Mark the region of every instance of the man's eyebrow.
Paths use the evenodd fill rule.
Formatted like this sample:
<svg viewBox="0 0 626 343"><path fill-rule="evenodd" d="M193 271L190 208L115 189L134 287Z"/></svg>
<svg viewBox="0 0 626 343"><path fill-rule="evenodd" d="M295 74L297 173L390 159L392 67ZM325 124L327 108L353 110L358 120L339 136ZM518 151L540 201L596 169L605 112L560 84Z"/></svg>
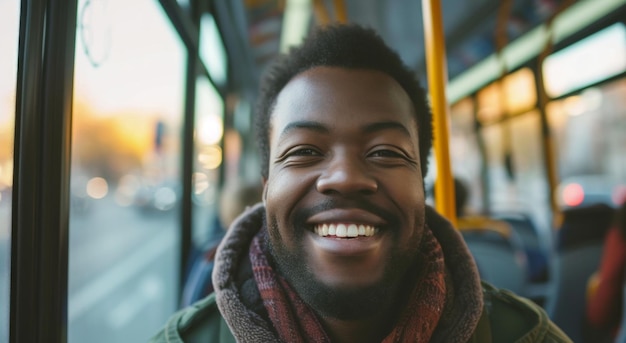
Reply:
<svg viewBox="0 0 626 343"><path fill-rule="evenodd" d="M284 127L279 137L281 137L292 131L297 129L301 129L315 131L321 133L328 133L331 131L327 127L322 124L318 122L312 121L296 121L290 123Z"/></svg>
<svg viewBox="0 0 626 343"><path fill-rule="evenodd" d="M393 121L386 121L382 122L378 122L365 125L364 128L365 133L373 133L379 131L388 130L392 130L397 131L409 137L411 137L410 131L403 125L401 123Z"/></svg>

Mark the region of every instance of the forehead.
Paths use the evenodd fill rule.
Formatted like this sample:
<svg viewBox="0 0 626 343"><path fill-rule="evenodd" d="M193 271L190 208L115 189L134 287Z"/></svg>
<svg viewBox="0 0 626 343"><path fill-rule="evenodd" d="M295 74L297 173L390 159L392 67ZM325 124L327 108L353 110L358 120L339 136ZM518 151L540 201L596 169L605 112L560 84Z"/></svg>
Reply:
<svg viewBox="0 0 626 343"><path fill-rule="evenodd" d="M331 127L347 121L356 126L370 122L393 121L405 125L408 130L417 135L417 131L414 107L409 97L401 86L390 76L380 71L360 69L351 69L336 67L315 67L297 75L284 87L277 97L276 104L272 112L271 121L272 132L279 132L286 126L295 121L311 121L320 122Z"/></svg>

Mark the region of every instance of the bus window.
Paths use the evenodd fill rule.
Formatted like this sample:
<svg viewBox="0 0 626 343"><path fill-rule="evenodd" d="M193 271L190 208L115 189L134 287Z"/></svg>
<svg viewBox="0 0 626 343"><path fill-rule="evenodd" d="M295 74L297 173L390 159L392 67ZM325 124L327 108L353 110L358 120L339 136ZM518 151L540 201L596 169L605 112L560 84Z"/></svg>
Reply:
<svg viewBox="0 0 626 343"><path fill-rule="evenodd" d="M222 86L226 84L228 65L228 61L225 48L219 33L214 17L208 13L202 15L200 23L200 55L213 81L220 86Z"/></svg>
<svg viewBox="0 0 626 343"><path fill-rule="evenodd" d="M505 101L504 99L507 114L512 115L523 113L534 108L537 101L537 97L535 89L535 78L530 68L523 68L504 77L503 81Z"/></svg>
<svg viewBox="0 0 626 343"><path fill-rule="evenodd" d="M558 154L558 167L561 183L559 190L558 199L564 207L575 207L600 202L613 206L619 205L623 199L626 187L626 159L624 155L624 146L626 146L626 114L623 110L626 93L626 79L623 78L603 85L587 89L580 93L561 100L551 102L547 108L548 117L551 128L555 135L555 141Z"/></svg>
<svg viewBox="0 0 626 343"><path fill-rule="evenodd" d="M498 121L505 115L518 115L530 110L535 106L537 99L534 83L535 83L533 72L528 68L523 68L505 76L501 81L496 81L488 85L477 93L478 105L478 109L477 116L481 123L486 124Z"/></svg>
<svg viewBox="0 0 626 343"><path fill-rule="evenodd" d="M13 173L13 152L16 84L18 52L19 24L20 12L20 1L16 0L0 1L0 52L0 96L0 304L4 304L0 308L0 341L9 342L9 305L10 300L11 240L11 217Z"/></svg>
<svg viewBox="0 0 626 343"><path fill-rule="evenodd" d="M477 93L477 104L478 108L477 113L478 120L483 124L495 122L501 119L504 113L504 105L503 101L504 99L501 85L499 81L496 81L485 87Z"/></svg>
<svg viewBox="0 0 626 343"><path fill-rule="evenodd" d="M557 97L626 71L626 26L622 23L616 23L600 31L547 57L542 67L544 76L546 91L551 97Z"/></svg>
<svg viewBox="0 0 626 343"><path fill-rule="evenodd" d="M195 129L194 139L195 139L193 186L193 241L200 246L207 241L213 241L219 233L221 228L216 227L218 223L215 217L215 211L220 183L220 174L219 169L223 162L222 142L224 137L224 124L223 119L224 105L222 99L206 77L199 77L196 82Z"/></svg>
<svg viewBox="0 0 626 343"><path fill-rule="evenodd" d="M469 189L469 197L467 202L466 209L471 213L479 213L484 211L482 201L482 181L481 174L482 158L475 129L474 108L474 101L470 98L466 98L451 106L450 145L450 158L452 162L453 175L462 180Z"/></svg>
<svg viewBox="0 0 626 343"><path fill-rule="evenodd" d="M537 112L533 111L526 114L516 116L497 124L484 127L481 131L486 148L490 202L493 212L506 211L520 211L529 214L538 225L546 228L550 227L550 214L547 185L545 181L545 173L543 167L539 117Z"/></svg>
<svg viewBox="0 0 626 343"><path fill-rule="evenodd" d="M549 193L544 164L540 117L538 111L533 111L511 118L508 123L510 129L515 191L517 202L521 205L519 209L531 216L541 232L549 239L551 230L551 211L549 207Z"/></svg>
<svg viewBox="0 0 626 343"><path fill-rule="evenodd" d="M178 304L180 208L182 187L180 165L184 94L184 80L187 56L185 47L159 3L151 0L123 1L104 1L79 1L78 10L74 89L69 253L68 318L68 342L144 342L160 328Z"/></svg>
<svg viewBox="0 0 626 343"><path fill-rule="evenodd" d="M490 125L482 128L480 133L485 143L485 157L487 160L487 171L491 203L510 203L514 202L511 190L512 186L507 175L504 158L505 158L504 141L503 135L505 134L503 125Z"/></svg>

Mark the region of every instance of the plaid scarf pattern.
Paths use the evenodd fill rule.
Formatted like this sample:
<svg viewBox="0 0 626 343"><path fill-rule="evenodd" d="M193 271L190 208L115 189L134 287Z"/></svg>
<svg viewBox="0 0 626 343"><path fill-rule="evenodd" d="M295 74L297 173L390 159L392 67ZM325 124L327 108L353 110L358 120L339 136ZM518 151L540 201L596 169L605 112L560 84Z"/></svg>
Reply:
<svg viewBox="0 0 626 343"><path fill-rule="evenodd" d="M311 343L316 342L327 343L331 342L320 321L313 311L298 295L288 282L281 277L272 267L268 260L263 241L265 230L261 230L254 238L250 245L249 254L252 265L252 269L263 304L278 335L283 342L298 343ZM381 343L405 343L409 342L422 343L429 342L442 314L445 303L446 286L445 279L445 268L442 248L430 229L426 227L419 251L419 258L422 262L415 279L415 286L409 297L407 306L403 309L395 326Z"/></svg>

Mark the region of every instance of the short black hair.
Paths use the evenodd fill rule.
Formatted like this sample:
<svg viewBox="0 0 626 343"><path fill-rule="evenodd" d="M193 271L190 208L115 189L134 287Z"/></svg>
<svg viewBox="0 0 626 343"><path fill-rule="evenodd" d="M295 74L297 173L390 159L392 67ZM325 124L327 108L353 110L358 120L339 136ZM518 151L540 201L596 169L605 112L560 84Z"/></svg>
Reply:
<svg viewBox="0 0 626 343"><path fill-rule="evenodd" d="M315 28L299 47L292 48L288 54L282 55L269 67L262 80L260 90L255 109L257 142L261 160L261 173L264 178L268 178L269 168L269 139L271 115L280 91L297 75L314 67L323 66L382 71L394 79L405 90L413 105L418 131L420 160L422 176L426 176L428 169L428 157L432 144L432 117L425 93L413 71L405 65L397 53L390 48L374 30L354 24L334 24Z"/></svg>

